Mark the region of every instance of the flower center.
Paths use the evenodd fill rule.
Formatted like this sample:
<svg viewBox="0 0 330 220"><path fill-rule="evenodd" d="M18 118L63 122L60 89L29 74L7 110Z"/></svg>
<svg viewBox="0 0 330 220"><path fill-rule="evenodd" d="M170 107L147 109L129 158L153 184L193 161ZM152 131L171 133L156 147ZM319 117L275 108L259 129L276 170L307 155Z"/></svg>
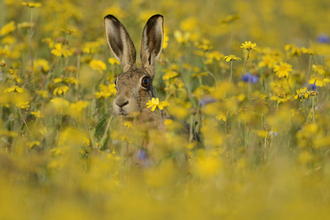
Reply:
<svg viewBox="0 0 330 220"><path fill-rule="evenodd" d="M280 71L286 71L287 69L287 67L285 66L281 66L279 70Z"/></svg>

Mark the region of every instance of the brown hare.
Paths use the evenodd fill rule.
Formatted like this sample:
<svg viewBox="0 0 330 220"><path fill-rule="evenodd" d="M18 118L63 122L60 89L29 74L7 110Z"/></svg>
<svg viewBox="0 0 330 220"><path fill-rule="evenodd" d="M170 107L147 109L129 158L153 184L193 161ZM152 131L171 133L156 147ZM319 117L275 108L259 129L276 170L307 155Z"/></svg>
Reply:
<svg viewBox="0 0 330 220"><path fill-rule="evenodd" d="M155 127L162 132L166 132L166 127L164 124L164 120L169 119L174 119L164 110L160 111L158 121L156 111L152 111L148 109L146 103L157 96L153 87L153 82L155 74L155 69L156 61L161 53L163 42L163 37L164 33L163 28L163 15L156 14L148 20L142 32L141 51L140 55L141 59L141 66L139 69L136 65L136 52L135 47L126 29L118 19L112 15L108 15L104 18L106 35L109 46L116 58L120 61L123 72L117 76L115 81L117 92L115 99L113 101L113 113L116 115L128 120L132 119L132 113L137 112L139 113L136 120L137 124L144 124L147 122ZM185 122L182 122L183 128L179 130L180 135L185 135L188 141L191 132L189 124ZM193 137L191 139L199 142L199 136L192 132Z"/></svg>

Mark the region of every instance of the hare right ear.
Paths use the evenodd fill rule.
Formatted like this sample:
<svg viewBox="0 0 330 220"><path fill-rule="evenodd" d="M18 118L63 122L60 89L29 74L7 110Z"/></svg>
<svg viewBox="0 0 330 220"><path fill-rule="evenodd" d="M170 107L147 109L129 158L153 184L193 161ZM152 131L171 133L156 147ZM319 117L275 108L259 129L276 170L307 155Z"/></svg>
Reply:
<svg viewBox="0 0 330 220"><path fill-rule="evenodd" d="M133 43L127 31L120 21L115 17L112 15L107 15L104 19L105 25L105 29L108 43L111 50L117 59L118 60L120 61L123 72L126 72L131 69L135 69L137 68L135 63L136 61L136 51Z"/></svg>
<svg viewBox="0 0 330 220"><path fill-rule="evenodd" d="M141 53L140 53L142 68L146 69L151 77L153 78L154 77L156 61L160 55L162 49L163 43L163 37L164 33L163 28L163 16L161 15L157 14L149 18L143 30L141 44Z"/></svg>

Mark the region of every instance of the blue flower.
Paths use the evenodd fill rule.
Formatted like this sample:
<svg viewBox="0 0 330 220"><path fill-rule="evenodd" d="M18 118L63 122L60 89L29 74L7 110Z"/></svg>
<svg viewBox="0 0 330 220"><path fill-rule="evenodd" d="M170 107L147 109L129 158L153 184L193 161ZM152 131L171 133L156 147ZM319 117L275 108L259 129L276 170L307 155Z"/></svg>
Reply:
<svg viewBox="0 0 330 220"><path fill-rule="evenodd" d="M141 149L140 149L137 154L137 159L140 160L144 160L148 158L147 152L145 150Z"/></svg>
<svg viewBox="0 0 330 220"><path fill-rule="evenodd" d="M258 75L254 75L250 73L245 73L247 74L243 75L242 80L243 82L247 82L253 84L257 82L258 82L259 78L259 77Z"/></svg>
<svg viewBox="0 0 330 220"><path fill-rule="evenodd" d="M212 103L216 102L216 99L213 98L209 95L205 96L205 97L201 99L199 104L202 106L208 104L208 103Z"/></svg>
<svg viewBox="0 0 330 220"><path fill-rule="evenodd" d="M329 43L329 36L325 34L320 34L317 38L318 42L321 43Z"/></svg>
<svg viewBox="0 0 330 220"><path fill-rule="evenodd" d="M149 158L147 153L144 149L140 149L139 151L138 149L137 155L136 155L138 163L143 167L149 167L151 164L151 160Z"/></svg>
<svg viewBox="0 0 330 220"><path fill-rule="evenodd" d="M304 87L307 87L307 90L310 91L317 91L317 87L315 83L314 84L310 84L306 85L305 83Z"/></svg>
<svg viewBox="0 0 330 220"><path fill-rule="evenodd" d="M316 91L317 89L317 87L315 83L313 84L309 84L308 89L309 90Z"/></svg>

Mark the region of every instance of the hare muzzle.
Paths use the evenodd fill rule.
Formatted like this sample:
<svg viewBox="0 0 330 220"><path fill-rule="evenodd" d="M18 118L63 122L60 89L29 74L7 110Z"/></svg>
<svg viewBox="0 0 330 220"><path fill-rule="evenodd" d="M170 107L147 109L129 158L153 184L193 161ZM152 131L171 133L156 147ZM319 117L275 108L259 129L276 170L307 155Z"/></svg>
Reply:
<svg viewBox="0 0 330 220"><path fill-rule="evenodd" d="M114 112L115 114L125 116L129 114L129 103L130 105L129 99L125 98L126 97L118 96L120 97L116 97L113 101Z"/></svg>

